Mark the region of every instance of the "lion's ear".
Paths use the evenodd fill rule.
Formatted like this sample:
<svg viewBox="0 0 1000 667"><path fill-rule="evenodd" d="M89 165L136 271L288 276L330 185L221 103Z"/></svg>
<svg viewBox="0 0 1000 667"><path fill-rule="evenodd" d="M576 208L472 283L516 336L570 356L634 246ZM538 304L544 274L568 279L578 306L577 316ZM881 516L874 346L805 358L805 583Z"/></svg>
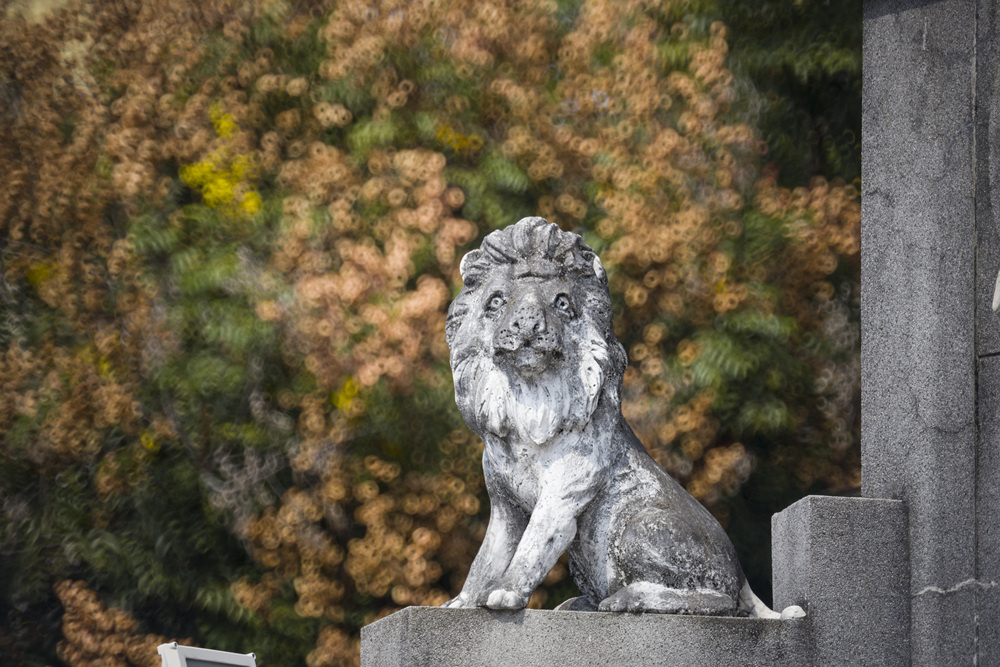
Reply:
<svg viewBox="0 0 1000 667"><path fill-rule="evenodd" d="M593 260L593 267L595 274L600 281L603 282L606 280L606 273L600 260L596 254Z"/></svg>
<svg viewBox="0 0 1000 667"><path fill-rule="evenodd" d="M464 281L467 276L467 270L471 262L475 261L480 255L481 251L477 249L470 251L464 255L460 263L460 272Z"/></svg>

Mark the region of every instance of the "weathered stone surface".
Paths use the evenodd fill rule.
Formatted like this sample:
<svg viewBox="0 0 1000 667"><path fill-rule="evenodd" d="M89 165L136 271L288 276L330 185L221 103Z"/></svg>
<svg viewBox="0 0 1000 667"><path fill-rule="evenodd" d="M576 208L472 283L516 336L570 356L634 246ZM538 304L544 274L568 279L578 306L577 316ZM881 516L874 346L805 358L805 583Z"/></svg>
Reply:
<svg viewBox="0 0 1000 667"><path fill-rule="evenodd" d="M775 606L801 605L811 621L817 665L909 665L910 607L906 509L902 501L862 498L807 496L772 518L772 544Z"/></svg>
<svg viewBox="0 0 1000 667"><path fill-rule="evenodd" d="M979 359L979 443L976 487L977 495L977 563L976 578L964 586L976 595L976 607L978 623L977 652L979 665L1000 665L1000 355Z"/></svg>
<svg viewBox="0 0 1000 667"><path fill-rule="evenodd" d="M946 595L936 594L975 577L976 382L975 347L976 305L975 228L976 212L975 117L972 91L976 80L976 3L959 0L865 3L863 104L862 351L862 451L864 496L905 500L909 511L912 664L931 665L952 664L972 655L976 631L974 592L966 587Z"/></svg>
<svg viewBox="0 0 1000 667"><path fill-rule="evenodd" d="M810 657L809 619L787 620L685 616L658 614L627 614L525 610L502 611L409 607L362 629L362 667L438 666L443 667L549 667L565 665L584 667L610 667L616 665L670 667L717 667L721 665L802 667L815 664Z"/></svg>
<svg viewBox="0 0 1000 667"><path fill-rule="evenodd" d="M571 575L583 594L572 603L573 611L647 611L720 615L771 614L749 590L730 540L716 520L649 456L622 416L620 390L627 357L613 333L607 279L598 257L578 236L540 218L526 218L512 226L492 233L462 260L463 289L449 308L447 330L457 403L464 419L485 443L483 467L492 510L487 532L460 595L445 605L460 608L520 609L563 552L568 550Z"/></svg>
<svg viewBox="0 0 1000 667"><path fill-rule="evenodd" d="M1000 269L1000 4L995 0L978 0L976 101L977 171L976 195L977 293L976 297L978 372L978 426L976 494L976 530L977 542L976 577L970 585L974 587L977 619L976 656L980 665L1000 664L1000 356L1000 317L985 305L995 287L993 280Z"/></svg>

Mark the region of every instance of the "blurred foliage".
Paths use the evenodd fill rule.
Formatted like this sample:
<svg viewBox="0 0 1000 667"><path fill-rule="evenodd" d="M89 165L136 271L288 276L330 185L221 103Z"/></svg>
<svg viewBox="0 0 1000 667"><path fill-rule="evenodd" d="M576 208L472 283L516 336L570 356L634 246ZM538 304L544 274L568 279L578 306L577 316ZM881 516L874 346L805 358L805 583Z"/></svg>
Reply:
<svg viewBox="0 0 1000 667"><path fill-rule="evenodd" d="M259 655L261 664L356 665L359 627L406 604L439 605L457 592L484 532L488 508L480 468L481 444L461 422L454 404L444 331L446 305L460 287L458 260L490 231L534 213L582 234L608 268L619 336L629 353L623 411L653 456L729 527L753 582L766 589L769 515L808 491L858 486L858 266L860 214L854 180L857 168L858 79L859 3L736 2L391 0L330 3L280 0L120 1L67 5L41 22L25 22L13 1L0 9L0 435L0 653L16 664L145 664L164 637ZM561 562L532 598L532 606L553 606L573 588Z"/></svg>
<svg viewBox="0 0 1000 667"><path fill-rule="evenodd" d="M834 174L859 187L861 172L861 80L862 1L858 0L835 2L812 0L762 0L752 3L729 0L697 0L689 6L693 15L723 16L732 33L730 61L736 74L748 76L762 97L758 127L769 148L768 158L780 169L779 182L793 187L805 183L814 176Z"/></svg>

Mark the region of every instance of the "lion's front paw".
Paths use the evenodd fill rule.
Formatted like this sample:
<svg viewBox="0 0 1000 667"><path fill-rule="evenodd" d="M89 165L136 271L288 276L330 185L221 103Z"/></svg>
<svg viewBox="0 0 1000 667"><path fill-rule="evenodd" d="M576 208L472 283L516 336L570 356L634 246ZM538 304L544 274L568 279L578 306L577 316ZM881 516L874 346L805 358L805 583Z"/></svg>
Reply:
<svg viewBox="0 0 1000 667"><path fill-rule="evenodd" d="M492 609L501 610L514 610L524 608L528 602L528 596L517 593L517 592L504 589L499 589L491 592L488 598L486 606Z"/></svg>

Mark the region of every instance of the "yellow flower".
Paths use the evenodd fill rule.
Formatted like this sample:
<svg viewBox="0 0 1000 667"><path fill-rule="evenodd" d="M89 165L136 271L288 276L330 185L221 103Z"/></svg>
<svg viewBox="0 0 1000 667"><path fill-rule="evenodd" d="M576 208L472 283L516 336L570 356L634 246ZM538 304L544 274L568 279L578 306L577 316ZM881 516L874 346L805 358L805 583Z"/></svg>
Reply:
<svg viewBox="0 0 1000 667"><path fill-rule="evenodd" d="M260 194L252 189L243 198L241 205L241 210L248 215L254 215L261 210L262 200Z"/></svg>
<svg viewBox="0 0 1000 667"><path fill-rule="evenodd" d="M232 178L226 173L219 173L211 180L203 184L202 190L202 194L205 204L211 208L220 209L233 202L235 185Z"/></svg>
<svg viewBox="0 0 1000 667"><path fill-rule="evenodd" d="M242 180L256 176L256 166L251 155L238 155L232 162L230 169L233 176L238 180Z"/></svg>
<svg viewBox="0 0 1000 667"><path fill-rule="evenodd" d="M26 273L26 277L30 285L36 288L53 277L56 271L57 262L53 261L42 261L34 263L30 266Z"/></svg>
<svg viewBox="0 0 1000 667"><path fill-rule="evenodd" d="M261 195L246 182L256 177L257 168L251 155L245 154L233 156L225 142L221 148L201 162L181 167L179 174L182 181L191 188L200 191L205 205L224 213L237 217L255 215L262 207ZM238 128L231 114L226 113L217 105L209 112L218 137L225 139L231 136Z"/></svg>
<svg viewBox="0 0 1000 667"><path fill-rule="evenodd" d="M229 138L238 128L238 127L232 115L224 112L219 105L214 105L210 112L213 125L218 136L222 138Z"/></svg>
<svg viewBox="0 0 1000 667"><path fill-rule="evenodd" d="M159 451L160 447L151 431L144 431L140 438L141 445L147 450L155 453Z"/></svg>
<svg viewBox="0 0 1000 667"><path fill-rule="evenodd" d="M341 390L331 397L331 401L337 409L343 412L347 412L351 408L354 398L358 395L360 387L356 380L350 376L345 382Z"/></svg>

